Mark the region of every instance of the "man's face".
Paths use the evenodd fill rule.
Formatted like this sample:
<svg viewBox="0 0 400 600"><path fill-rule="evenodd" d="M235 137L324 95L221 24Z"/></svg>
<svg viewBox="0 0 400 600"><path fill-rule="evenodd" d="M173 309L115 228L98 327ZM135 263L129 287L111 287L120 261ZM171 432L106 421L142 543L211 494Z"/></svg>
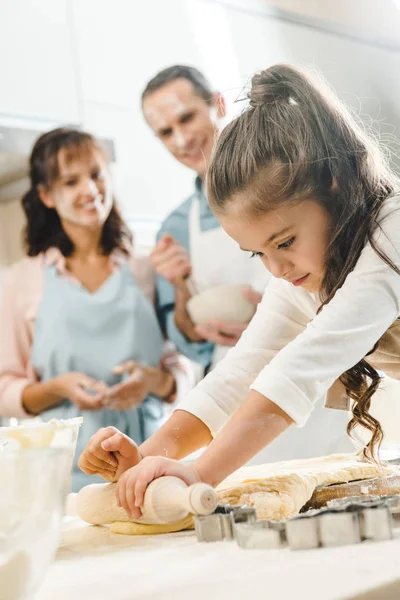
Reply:
<svg viewBox="0 0 400 600"><path fill-rule="evenodd" d="M203 98L196 94L191 82L182 77L166 84L159 89L146 96L143 102L143 111L145 119L170 153L181 163L194 171L203 179L211 156L218 120L225 115L225 106L222 98L219 94L215 94L210 102L206 102Z"/></svg>

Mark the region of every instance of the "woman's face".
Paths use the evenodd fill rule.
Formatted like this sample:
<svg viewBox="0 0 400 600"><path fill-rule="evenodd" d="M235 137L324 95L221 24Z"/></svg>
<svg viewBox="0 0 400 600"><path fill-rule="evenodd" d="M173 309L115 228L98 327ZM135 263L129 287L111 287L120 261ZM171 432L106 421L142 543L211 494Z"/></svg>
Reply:
<svg viewBox="0 0 400 600"><path fill-rule="evenodd" d="M90 152L76 154L75 156L63 149L58 153L58 176L49 189L41 192L42 200L48 208L55 208L61 220L88 228L97 228L103 225L110 213L113 203L111 179L106 161L102 153L94 147Z"/></svg>
<svg viewBox="0 0 400 600"><path fill-rule="evenodd" d="M317 292L321 289L321 285L325 272L325 257L330 238L330 222L328 213L322 205L313 200L305 200L294 205L282 206L263 215L247 219L240 210L235 210L235 206L241 200L237 199L231 207L222 216L218 215L221 225L231 238L235 240L242 249L260 257L267 270L276 278L281 278L296 286L300 286L310 292Z"/></svg>

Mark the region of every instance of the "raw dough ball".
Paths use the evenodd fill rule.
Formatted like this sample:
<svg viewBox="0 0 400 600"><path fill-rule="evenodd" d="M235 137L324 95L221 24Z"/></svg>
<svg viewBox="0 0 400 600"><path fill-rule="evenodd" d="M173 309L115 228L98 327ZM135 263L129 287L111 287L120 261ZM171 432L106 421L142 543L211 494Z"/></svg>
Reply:
<svg viewBox="0 0 400 600"><path fill-rule="evenodd" d="M248 301L243 294L243 290L247 287L244 285L222 285L203 292L192 297L187 304L187 309L192 320L197 325L204 324L210 319L236 323L245 323L249 321L254 314L256 309L255 305Z"/></svg>
<svg viewBox="0 0 400 600"><path fill-rule="evenodd" d="M89 523L95 525L108 524L114 521L130 521L129 517L123 508L117 506L115 494L116 484L106 484L91 484L82 488L76 497L76 512L80 518ZM71 512L71 503L69 509Z"/></svg>

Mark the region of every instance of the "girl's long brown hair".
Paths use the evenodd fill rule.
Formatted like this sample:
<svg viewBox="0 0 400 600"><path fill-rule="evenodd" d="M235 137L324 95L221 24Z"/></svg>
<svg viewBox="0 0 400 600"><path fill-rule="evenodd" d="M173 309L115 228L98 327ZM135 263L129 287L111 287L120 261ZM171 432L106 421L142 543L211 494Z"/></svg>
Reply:
<svg viewBox="0 0 400 600"><path fill-rule="evenodd" d="M207 177L208 197L212 209L217 215L235 202L235 198L240 192L241 206L250 216L260 215L284 203L313 198L323 205L331 217L332 229L331 238L325 259L326 269L320 292L322 303L319 309L328 304L354 268L365 245L369 242L381 259L399 274L399 269L376 245L374 234L379 226L378 216L384 200L399 190L399 182L388 166L379 145L367 135L324 82L317 84L302 71L287 65L275 65L255 75L248 95L250 106L223 130L215 146ZM348 395L353 401L353 416L346 429L350 435L358 423L371 432L371 439L363 453L373 458L384 436L380 424L369 412L372 396L380 382L380 374L364 359L340 376Z"/></svg>

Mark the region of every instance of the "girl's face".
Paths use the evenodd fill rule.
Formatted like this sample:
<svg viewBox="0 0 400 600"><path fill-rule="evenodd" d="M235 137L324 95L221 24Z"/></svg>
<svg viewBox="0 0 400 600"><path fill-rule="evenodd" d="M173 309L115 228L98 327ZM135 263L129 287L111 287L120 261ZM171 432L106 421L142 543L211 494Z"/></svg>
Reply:
<svg viewBox="0 0 400 600"><path fill-rule="evenodd" d="M106 160L99 150L95 148L90 152L73 156L63 148L58 155L58 177L48 190L41 189L41 199L48 208L54 208L59 215L60 219L77 225L95 229L103 225L110 213L113 203L111 180Z"/></svg>
<svg viewBox="0 0 400 600"><path fill-rule="evenodd" d="M326 209L320 204L313 200L306 200L293 205L282 206L263 215L251 218L245 218L242 211L237 211L233 208L226 211L222 217L218 216L223 228L239 245L242 249L260 257L266 268L274 277L283 279L296 286L300 286L310 292L317 292L321 289L321 285L325 272L325 257L330 238L330 220ZM239 200L235 200L236 207Z"/></svg>

